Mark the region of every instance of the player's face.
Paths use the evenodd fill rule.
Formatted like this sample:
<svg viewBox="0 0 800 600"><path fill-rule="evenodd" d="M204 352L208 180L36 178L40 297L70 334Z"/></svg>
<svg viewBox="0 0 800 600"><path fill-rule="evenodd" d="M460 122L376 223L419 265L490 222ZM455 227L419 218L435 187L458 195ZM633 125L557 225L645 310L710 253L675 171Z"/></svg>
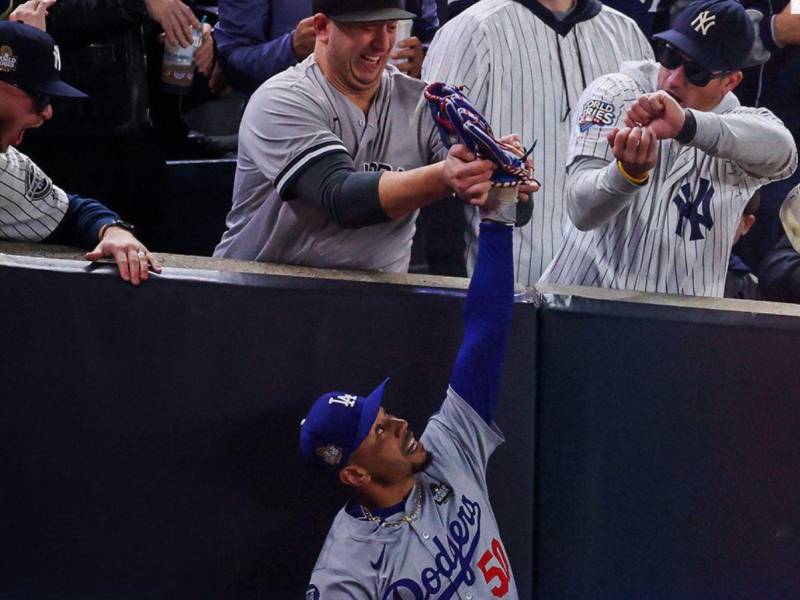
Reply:
<svg viewBox="0 0 800 600"><path fill-rule="evenodd" d="M358 93L375 89L379 86L381 75L394 44L397 25L395 20L370 23L331 23L329 41L327 46L330 69L332 73L325 73L346 91Z"/></svg>
<svg viewBox="0 0 800 600"><path fill-rule="evenodd" d="M16 146L21 143L26 130L41 126L44 122L52 117L52 107L48 104L39 111L39 106L33 96L19 88L5 82L0 82L0 151L5 152L10 145Z"/></svg>
<svg viewBox="0 0 800 600"><path fill-rule="evenodd" d="M355 463L367 470L375 483L389 485L403 480L426 468L430 462L430 454L408 428L408 422L389 413L381 407L368 435L351 457L350 463Z"/></svg>
<svg viewBox="0 0 800 600"><path fill-rule="evenodd" d="M704 86L692 84L688 79L685 65L681 64L671 69L662 65L658 78L659 89L668 92L684 108L690 108L702 111L710 111L717 106L727 92L735 88L741 80L741 72L737 71L723 76L713 78Z"/></svg>

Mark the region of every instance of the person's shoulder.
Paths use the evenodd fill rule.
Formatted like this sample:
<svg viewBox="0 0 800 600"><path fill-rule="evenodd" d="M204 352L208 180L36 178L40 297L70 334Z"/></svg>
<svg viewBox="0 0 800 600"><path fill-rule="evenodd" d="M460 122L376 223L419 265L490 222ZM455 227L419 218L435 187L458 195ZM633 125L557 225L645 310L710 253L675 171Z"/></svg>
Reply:
<svg viewBox="0 0 800 600"><path fill-rule="evenodd" d="M445 23L440 29L440 33L449 33L453 35L465 35L465 32L475 32L486 26L496 19L522 6L514 0L482 0L473 4Z"/></svg>
<svg viewBox="0 0 800 600"><path fill-rule="evenodd" d="M611 24L617 29L625 27L634 30L644 38L644 34L634 19L614 8L603 3L601 10L594 18L598 20L598 23Z"/></svg>
<svg viewBox="0 0 800 600"><path fill-rule="evenodd" d="M315 71L319 67L308 59L301 63L289 68L265 81L251 96L245 109L242 120L246 122L256 118L268 118L272 114L299 114L306 108L318 113L317 106L324 94Z"/></svg>

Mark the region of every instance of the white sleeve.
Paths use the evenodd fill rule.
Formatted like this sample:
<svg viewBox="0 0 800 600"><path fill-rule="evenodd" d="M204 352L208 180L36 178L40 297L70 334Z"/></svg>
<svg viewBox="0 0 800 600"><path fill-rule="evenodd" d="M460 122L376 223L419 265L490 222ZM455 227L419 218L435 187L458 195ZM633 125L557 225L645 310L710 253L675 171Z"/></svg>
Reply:
<svg viewBox="0 0 800 600"><path fill-rule="evenodd" d="M333 132L328 114L329 110L310 94L291 86L284 87L267 85L260 88L252 97L246 108L239 131L240 161L248 161L263 174L268 181L272 182L279 195L283 196L283 192L294 182L310 163L324 156L339 152L350 153L339 137Z"/></svg>
<svg viewBox="0 0 800 600"><path fill-rule="evenodd" d="M46 238L55 230L66 214L69 203L67 194L52 183L51 179L28 157L10 146L7 151L0 154L0 239L19 241L38 242Z"/></svg>
<svg viewBox="0 0 800 600"><path fill-rule="evenodd" d="M795 142L791 134L779 118L765 108L738 107L732 111L722 114L717 114L692 110L697 122L697 130L694 138L688 145L695 147L712 156L731 160L742 170L744 178L752 180L753 191L769 181L783 179L790 176L797 166L797 150Z"/></svg>

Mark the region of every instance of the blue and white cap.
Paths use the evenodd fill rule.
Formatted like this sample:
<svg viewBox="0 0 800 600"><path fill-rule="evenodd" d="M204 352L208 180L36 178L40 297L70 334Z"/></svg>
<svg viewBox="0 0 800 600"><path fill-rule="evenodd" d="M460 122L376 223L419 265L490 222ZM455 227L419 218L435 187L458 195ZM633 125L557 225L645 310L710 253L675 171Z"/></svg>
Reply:
<svg viewBox="0 0 800 600"><path fill-rule="evenodd" d="M336 391L324 394L314 402L305 419L301 422L300 437L301 452L306 462L330 471L337 471L347 464L350 457L367 436L380 408L388 378L367 396L360 396L344 392Z"/></svg>
<svg viewBox="0 0 800 600"><path fill-rule="evenodd" d="M670 29L654 35L653 39L668 42L705 68L711 71L733 71L741 69L745 64L753 46L754 36L753 25L743 5L735 0L698 0L689 4L679 13Z"/></svg>

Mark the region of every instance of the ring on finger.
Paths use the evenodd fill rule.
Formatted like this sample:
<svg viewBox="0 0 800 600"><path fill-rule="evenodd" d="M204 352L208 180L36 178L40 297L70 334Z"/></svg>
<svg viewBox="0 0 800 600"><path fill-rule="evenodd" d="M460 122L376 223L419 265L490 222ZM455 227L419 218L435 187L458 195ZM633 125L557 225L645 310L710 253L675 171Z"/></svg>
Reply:
<svg viewBox="0 0 800 600"><path fill-rule="evenodd" d="M146 252L144 250L140 249L139 251L138 249L137 255L139 258L143 258L146 256Z"/></svg>

